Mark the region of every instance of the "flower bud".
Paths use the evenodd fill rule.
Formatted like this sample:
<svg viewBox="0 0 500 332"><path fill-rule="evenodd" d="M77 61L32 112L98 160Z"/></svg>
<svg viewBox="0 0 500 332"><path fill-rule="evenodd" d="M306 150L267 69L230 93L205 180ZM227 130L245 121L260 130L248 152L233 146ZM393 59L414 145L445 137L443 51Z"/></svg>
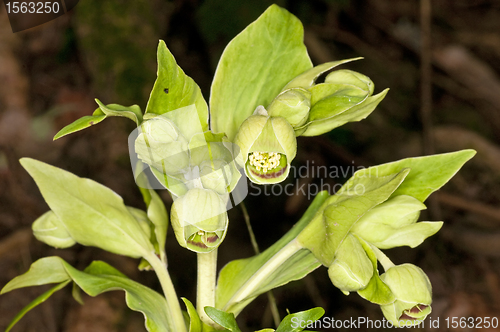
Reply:
<svg viewBox="0 0 500 332"><path fill-rule="evenodd" d="M32 225L33 234L38 240L56 248L67 248L73 246L76 242L71 236L66 229L63 224L53 211L48 211L37 219Z"/></svg>
<svg viewBox="0 0 500 332"><path fill-rule="evenodd" d="M373 274L373 265L358 239L352 234L349 233L337 251L334 262L329 266L328 273L333 285L340 289L344 294L348 295L349 292L356 291L363 289L367 286Z"/></svg>
<svg viewBox="0 0 500 332"><path fill-rule="evenodd" d="M184 195L175 200L172 206L171 215L171 222L177 239L180 245L193 251L200 253L212 251L221 244L226 234L228 223L225 198L214 191L208 189L196 188L190 190Z"/></svg>
<svg viewBox="0 0 500 332"><path fill-rule="evenodd" d="M281 182L286 179L290 170L290 164L296 154L297 147L295 133L293 128L284 117L270 117L262 106L259 106L254 114L245 120L240 127L235 139L235 143L239 146L241 153L241 162L249 179L253 182L258 184L277 183Z"/></svg>
<svg viewBox="0 0 500 332"><path fill-rule="evenodd" d="M425 319L431 313L432 291L430 282L426 274L417 266L410 264L402 264L391 268L381 276L382 281L391 289L396 298L395 302L388 305L381 306L384 316L395 326L412 326L419 323Z"/></svg>
<svg viewBox="0 0 500 332"><path fill-rule="evenodd" d="M135 150L140 160L153 167L161 173L166 174L176 174L189 165L188 142L180 133L174 123L170 120L159 116L143 122L140 127L141 132L135 142Z"/></svg>
<svg viewBox="0 0 500 332"><path fill-rule="evenodd" d="M400 195L392 198L370 210L354 225L351 231L355 234L379 248L386 249L401 246L405 246L415 247L422 243L426 238L436 233L442 227L442 222L417 222L421 210L426 209L425 205L418 200L410 196Z"/></svg>
<svg viewBox="0 0 500 332"><path fill-rule="evenodd" d="M270 116L275 117L281 116L287 120L293 128L303 125L307 120L311 104L311 93L305 89L301 88L292 88L294 89L289 89L282 92L272 101L268 108L268 112Z"/></svg>

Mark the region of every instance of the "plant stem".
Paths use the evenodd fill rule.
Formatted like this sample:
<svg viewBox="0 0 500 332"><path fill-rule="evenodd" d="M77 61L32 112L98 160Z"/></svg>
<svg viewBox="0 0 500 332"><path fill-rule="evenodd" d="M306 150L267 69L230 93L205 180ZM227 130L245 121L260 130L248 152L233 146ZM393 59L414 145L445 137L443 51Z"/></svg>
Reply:
<svg viewBox="0 0 500 332"><path fill-rule="evenodd" d="M259 254L260 250L254 234L253 229L250 222L250 218L243 200L240 204L244 217L245 221L249 234L250 238L255 254ZM275 326L278 327L281 321L279 314L279 311L277 305L276 300L272 291L272 290L267 292L268 299L270 306Z"/></svg>
<svg viewBox="0 0 500 332"><path fill-rule="evenodd" d="M146 258L153 268L159 280L167 302L167 314L172 325L174 331L183 332L187 332L186 328L180 305L179 301L174 288L172 281L168 272L165 264L154 254L149 254Z"/></svg>
<svg viewBox="0 0 500 332"><path fill-rule="evenodd" d="M285 246L279 251L269 260L246 282L233 296L228 303L235 303L239 302L243 300L253 293L266 278L271 274L281 265L298 251L302 249L302 247L295 238Z"/></svg>
<svg viewBox="0 0 500 332"><path fill-rule="evenodd" d="M197 303L196 305L198 313L202 321L206 324L217 328L219 326L211 320L203 309L207 306L215 307L215 292L217 268L217 248L208 253L198 253L197 256L198 265L197 274Z"/></svg>
<svg viewBox="0 0 500 332"><path fill-rule="evenodd" d="M385 272L392 267L396 265L381 251L381 250L376 247L372 245L371 246L371 247L375 254L378 260L381 264L384 269Z"/></svg>

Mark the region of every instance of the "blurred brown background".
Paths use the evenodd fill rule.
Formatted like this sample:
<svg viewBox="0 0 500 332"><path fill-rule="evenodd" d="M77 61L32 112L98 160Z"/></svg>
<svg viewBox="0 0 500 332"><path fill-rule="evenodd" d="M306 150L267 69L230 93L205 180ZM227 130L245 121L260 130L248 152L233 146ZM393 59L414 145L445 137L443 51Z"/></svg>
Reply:
<svg viewBox="0 0 500 332"><path fill-rule="evenodd" d="M305 41L314 64L362 55L365 59L344 67L362 72L374 80L377 92L388 86L392 90L374 113L365 121L346 125L320 137L299 139L300 151L294 163L298 167L314 161L315 165L368 166L412 156L474 148L479 152L434 199L421 219L445 220L444 229L416 249L403 248L387 252L396 264L410 262L420 265L431 279L434 291L433 320L440 316L441 330L445 331L445 317L499 317L500 311L500 158L500 0L449 0L433 1L432 13L424 10L423 18L432 19L431 32L421 28L421 2L414 0L283 0L276 2L298 16L305 26ZM164 39L180 65L199 85L207 98L215 66L226 43L265 10L271 1L174 0L168 1L82 0L70 13L36 28L12 34L4 6L0 10L0 286L27 270L32 262L44 256L59 255L78 268L84 268L94 259L105 260L132 278L159 290L159 286L151 272L138 272L136 261L78 245L64 250L53 249L35 240L30 231L30 224L48 209L31 178L19 165L18 159L25 156L33 157L105 184L120 194L128 205L144 208L140 194L133 181L128 157L127 136L134 127L131 121L112 117L99 125L53 142L52 138L59 129L96 108L93 98L97 97L105 103L138 104L144 109L156 75L156 49L159 38ZM142 316L127 309L122 292L112 292L95 298L85 297L86 305L81 306L73 300L68 287L25 316L12 331L75 332L144 331ZM378 306L367 303L355 294L346 297L331 285L325 268L320 268L303 280L292 283L275 291L281 315L323 305L327 316L342 319L363 316L374 320L383 318ZM288 230L308 206L308 199L302 195L257 196L253 190L246 201L260 247L265 249ZM170 230L168 241L169 268L180 295L195 301L195 255L179 247ZM251 256L252 249L241 212L239 208L230 211L229 235L220 248L220 268L229 260ZM0 295L0 330L4 330L14 315L48 287L36 287ZM273 326L266 296L261 296L238 317L241 327L248 331ZM294 185L344 182L344 178L322 179L309 177L287 180ZM433 70L432 77L426 76L425 59L429 59ZM169 207L171 200L165 191L162 195Z"/></svg>

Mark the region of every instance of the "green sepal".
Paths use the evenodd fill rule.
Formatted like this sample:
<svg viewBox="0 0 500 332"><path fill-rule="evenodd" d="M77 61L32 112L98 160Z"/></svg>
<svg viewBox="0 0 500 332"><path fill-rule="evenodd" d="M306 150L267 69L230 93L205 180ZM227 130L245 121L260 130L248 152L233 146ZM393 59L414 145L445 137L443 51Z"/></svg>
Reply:
<svg viewBox="0 0 500 332"><path fill-rule="evenodd" d="M372 263L360 242L359 241L356 236L349 233L338 249L333 262L328 269L328 274L334 286L340 289L346 295L350 292L357 291L366 287L373 275L373 268Z"/></svg>
<svg viewBox="0 0 500 332"><path fill-rule="evenodd" d="M191 77L187 76L181 68L177 64L174 57L168 49L164 41L160 39L157 52L158 64L157 79L152 90L146 109L146 113L152 113L160 115L179 109L190 106L195 107L198 116L197 120L201 126L203 132L208 130L208 106L201 93L201 90Z"/></svg>
<svg viewBox="0 0 500 332"><path fill-rule="evenodd" d="M395 302L395 296L392 292L390 288L383 282L379 274L376 255L373 251L369 244L364 241L360 238L360 242L364 249L367 255L372 263L373 269L373 274L371 279L367 286L363 289L357 291L358 295L367 300L373 303L381 305L385 305Z"/></svg>

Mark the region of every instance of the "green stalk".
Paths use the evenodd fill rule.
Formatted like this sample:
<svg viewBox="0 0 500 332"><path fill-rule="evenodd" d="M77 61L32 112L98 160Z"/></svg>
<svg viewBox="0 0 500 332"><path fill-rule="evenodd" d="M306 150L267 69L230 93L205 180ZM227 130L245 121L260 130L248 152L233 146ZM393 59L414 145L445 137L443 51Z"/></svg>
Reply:
<svg viewBox="0 0 500 332"><path fill-rule="evenodd" d="M166 299L168 307L166 308L168 316L174 331L179 332L187 332L183 316L178 298L174 287L172 281L168 272L165 264L154 254L150 254L146 257L144 257L151 265L156 273L159 280Z"/></svg>
<svg viewBox="0 0 500 332"><path fill-rule="evenodd" d="M215 307L215 292L217 268L217 248L208 253L198 253L197 256L198 265L197 274L197 300L196 305L199 316L203 323L216 328L219 327L216 323L211 320L203 309L207 306Z"/></svg>
<svg viewBox="0 0 500 332"><path fill-rule="evenodd" d="M376 256L378 261L379 261L384 269L385 272L392 267L396 266L395 265L381 250L376 247L372 245L370 245Z"/></svg>
<svg viewBox="0 0 500 332"><path fill-rule="evenodd" d="M304 248L296 241L298 240L294 239L285 246L279 251L258 270L232 297L227 303L236 303L242 301L254 292L265 279L287 260L291 257L297 252Z"/></svg>
<svg viewBox="0 0 500 332"><path fill-rule="evenodd" d="M250 238L254 251L256 255L260 254L260 250L254 234L252 226L251 227L250 217L246 208L246 206L243 201L240 204L244 217L245 222L249 233ZM276 328L278 327L281 321L277 305L276 300L271 289L267 294L269 303L274 323Z"/></svg>

